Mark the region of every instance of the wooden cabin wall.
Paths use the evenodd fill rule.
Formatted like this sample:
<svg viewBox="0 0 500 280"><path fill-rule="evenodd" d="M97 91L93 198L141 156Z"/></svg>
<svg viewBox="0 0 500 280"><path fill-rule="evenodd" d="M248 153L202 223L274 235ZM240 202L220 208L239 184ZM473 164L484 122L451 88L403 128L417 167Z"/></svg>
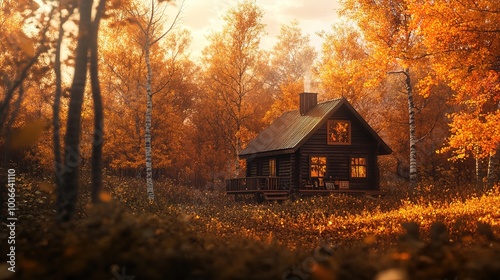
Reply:
<svg viewBox="0 0 500 280"><path fill-rule="evenodd" d="M269 168L269 159L276 159L276 176L284 178L291 178L293 173L292 172L292 160L291 162L292 155L287 154L285 155L274 156L260 157L255 157L247 160L247 170L246 177L266 176L266 177L270 175Z"/></svg>
<svg viewBox="0 0 500 280"><path fill-rule="evenodd" d="M246 177L253 177L257 176L257 165L258 165L255 159L251 158L253 159L247 159L246 162Z"/></svg>
<svg viewBox="0 0 500 280"><path fill-rule="evenodd" d="M300 156L299 151L295 153L290 155L291 174L290 178L291 176L290 190L297 191L300 187Z"/></svg>
<svg viewBox="0 0 500 280"><path fill-rule="evenodd" d="M372 138L349 110L342 106L330 119L335 120L351 120L351 145L327 145L327 125L326 123L316 131L302 147L299 151L300 168L298 181L305 180L309 180L309 161L311 156L327 156L327 172L326 177L332 176L335 180L350 180L350 189L378 189L377 159L376 150L376 144ZM360 179L354 178L350 179L350 161L351 157L367 157L367 178Z"/></svg>

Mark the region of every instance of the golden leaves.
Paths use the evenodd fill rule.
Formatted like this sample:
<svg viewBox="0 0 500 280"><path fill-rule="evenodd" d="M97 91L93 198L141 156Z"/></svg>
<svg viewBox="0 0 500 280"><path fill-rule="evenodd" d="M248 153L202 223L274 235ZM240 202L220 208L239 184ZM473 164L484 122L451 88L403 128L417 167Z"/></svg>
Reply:
<svg viewBox="0 0 500 280"><path fill-rule="evenodd" d="M471 155L475 158L486 158L496 153L500 139L500 110L495 113L487 114L477 114L464 112L456 113L450 115L453 121L450 124L450 130L452 134L448 139L446 146L437 152L442 153L452 151L452 160L463 159Z"/></svg>

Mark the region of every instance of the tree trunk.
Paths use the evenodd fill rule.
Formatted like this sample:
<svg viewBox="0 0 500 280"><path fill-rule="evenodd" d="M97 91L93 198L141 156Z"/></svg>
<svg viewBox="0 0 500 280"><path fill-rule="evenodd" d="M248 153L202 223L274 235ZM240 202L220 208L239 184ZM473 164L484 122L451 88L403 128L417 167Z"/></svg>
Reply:
<svg viewBox="0 0 500 280"><path fill-rule="evenodd" d="M241 168L240 169L239 158L239 153L241 150L241 144L240 137L239 135L236 137L236 141L235 158L235 176L238 177L240 176ZM237 134L239 134L238 132L240 131L238 131Z"/></svg>
<svg viewBox="0 0 500 280"><path fill-rule="evenodd" d="M406 77L405 82L405 86L407 91L408 99L408 104L409 126L409 137L410 151L409 160L410 168L409 172L410 186L415 187L418 179L417 174L417 153L416 146L417 142L416 135L415 107L413 99L413 87L412 89L410 74L409 69L405 69L404 74Z"/></svg>
<svg viewBox="0 0 500 280"><path fill-rule="evenodd" d="M75 61L73 82L70 91L70 99L65 140L65 155L62 173L63 182L57 193L57 208L58 220L63 222L68 221L74 216L77 200L79 173L79 168L81 161L81 157L79 153L79 149L81 129L80 125L81 121L81 113L86 80L89 43L89 37L91 29L91 15L93 0L87 1L80 1L79 12L80 10L79 31Z"/></svg>
<svg viewBox="0 0 500 280"><path fill-rule="evenodd" d="M92 186L91 195L92 203L96 203L99 202L99 196L102 186L102 170L103 166L102 161L102 151L104 140L104 117L100 86L98 74L98 31L101 18L104 12L105 4L105 0L100 0L96 15L92 25L92 34L90 50L90 74L92 93L92 97L94 105L94 129L92 151Z"/></svg>
<svg viewBox="0 0 500 280"><path fill-rule="evenodd" d="M488 187L492 187L494 185L499 182L500 176L499 177L500 162L500 158L499 160L500 154L500 145L496 145L498 146L497 151L495 154L489 157L488 165L487 176Z"/></svg>
<svg viewBox="0 0 500 280"><path fill-rule="evenodd" d="M154 191L152 171L152 142L151 135L152 113L153 106L152 95L152 72L150 58L150 46L149 41L150 40L146 39L145 48L145 58L147 70L147 80L146 85L147 95L147 104L145 122L145 150L146 168L146 172L147 194L150 201L154 201Z"/></svg>
<svg viewBox="0 0 500 280"><path fill-rule="evenodd" d="M55 179L56 185L56 189L60 189L62 184L62 175L60 171L62 170L61 152L60 147L61 147L60 140L60 101L62 93L62 86L61 63L61 48L63 37L64 31L63 26L64 22L62 17L60 17L59 30L58 37L56 42L55 59L54 65L55 79L55 87L56 85L53 107L53 141L54 163Z"/></svg>
<svg viewBox="0 0 500 280"><path fill-rule="evenodd" d="M500 182L500 143L497 143L496 148L496 153L490 156L488 166L487 177L488 187L491 187ZM497 110L500 110L500 100L497 104Z"/></svg>
<svg viewBox="0 0 500 280"><path fill-rule="evenodd" d="M475 161L476 161L475 172L476 170L476 180L477 188L482 190L484 181L486 174L485 165L486 163L484 159L478 158L476 157Z"/></svg>

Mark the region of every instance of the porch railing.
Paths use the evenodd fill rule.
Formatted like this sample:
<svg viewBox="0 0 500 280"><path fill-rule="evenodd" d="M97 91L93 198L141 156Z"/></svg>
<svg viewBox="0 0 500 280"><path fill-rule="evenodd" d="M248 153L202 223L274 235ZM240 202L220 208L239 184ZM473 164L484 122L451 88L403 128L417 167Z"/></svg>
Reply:
<svg viewBox="0 0 500 280"><path fill-rule="evenodd" d="M277 190L288 190L289 187L288 178L272 177L260 176L255 177L235 178L226 180L226 191L254 191Z"/></svg>

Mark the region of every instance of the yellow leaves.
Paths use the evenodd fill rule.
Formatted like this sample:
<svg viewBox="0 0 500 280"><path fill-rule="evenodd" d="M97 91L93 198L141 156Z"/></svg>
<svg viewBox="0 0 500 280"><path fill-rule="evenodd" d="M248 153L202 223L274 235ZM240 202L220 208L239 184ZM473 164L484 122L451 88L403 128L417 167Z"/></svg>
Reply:
<svg viewBox="0 0 500 280"><path fill-rule="evenodd" d="M500 112L496 112L491 114L459 113L452 114L452 123L450 123L450 129L452 134L448 139L447 146L438 151L441 153L449 151L453 151L453 155L452 159L463 159L471 155L475 158L485 158L496 153L500 139L500 127L499 123L500 117Z"/></svg>
<svg viewBox="0 0 500 280"><path fill-rule="evenodd" d="M32 121L24 126L12 136L11 141L11 148L16 149L25 148L35 144L47 126L47 122L41 118L36 120Z"/></svg>
<svg viewBox="0 0 500 280"><path fill-rule="evenodd" d="M419 94L425 98L428 98L435 88L435 87L439 85L439 81L436 77L429 75L428 75L422 79L421 78L418 82L418 90Z"/></svg>

